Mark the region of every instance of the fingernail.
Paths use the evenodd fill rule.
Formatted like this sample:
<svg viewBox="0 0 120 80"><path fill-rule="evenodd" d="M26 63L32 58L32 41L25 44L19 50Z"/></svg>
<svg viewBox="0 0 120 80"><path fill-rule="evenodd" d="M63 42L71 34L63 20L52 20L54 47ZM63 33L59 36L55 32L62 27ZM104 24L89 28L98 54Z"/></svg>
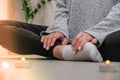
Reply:
<svg viewBox="0 0 120 80"><path fill-rule="evenodd" d="M81 47L79 45L78 50L81 50Z"/></svg>
<svg viewBox="0 0 120 80"><path fill-rule="evenodd" d="M50 45L53 46L53 44Z"/></svg>
<svg viewBox="0 0 120 80"><path fill-rule="evenodd" d="M49 47L47 47L46 50L49 50Z"/></svg>
<svg viewBox="0 0 120 80"><path fill-rule="evenodd" d="M44 48L46 48L46 45L44 45Z"/></svg>
<svg viewBox="0 0 120 80"><path fill-rule="evenodd" d="M43 42L43 40L40 41Z"/></svg>

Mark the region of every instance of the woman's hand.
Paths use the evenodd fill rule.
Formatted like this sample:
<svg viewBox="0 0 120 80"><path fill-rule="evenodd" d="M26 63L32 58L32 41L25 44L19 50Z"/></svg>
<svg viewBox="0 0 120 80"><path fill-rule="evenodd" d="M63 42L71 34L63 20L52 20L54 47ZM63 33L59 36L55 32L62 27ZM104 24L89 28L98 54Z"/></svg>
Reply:
<svg viewBox="0 0 120 80"><path fill-rule="evenodd" d="M51 46L53 46L54 45L56 40L59 39L62 41L62 45L66 45L68 43L68 39L64 36L65 35L60 32L54 32L52 33L51 33L47 35L42 36L41 41L42 43L43 41L43 47L47 49L45 50L49 50Z"/></svg>
<svg viewBox="0 0 120 80"><path fill-rule="evenodd" d="M89 34L85 32L81 32L76 36L75 36L74 40L73 38L72 47L74 52L72 53L77 53L79 51L77 50L82 50L83 47L85 43L90 42L91 42L96 45L97 43L98 45L98 40Z"/></svg>

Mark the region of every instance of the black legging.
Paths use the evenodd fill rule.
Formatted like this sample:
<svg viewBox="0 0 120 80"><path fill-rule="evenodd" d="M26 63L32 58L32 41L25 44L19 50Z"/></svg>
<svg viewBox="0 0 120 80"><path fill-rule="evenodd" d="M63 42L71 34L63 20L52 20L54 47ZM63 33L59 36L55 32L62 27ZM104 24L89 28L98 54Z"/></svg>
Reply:
<svg viewBox="0 0 120 80"><path fill-rule="evenodd" d="M56 41L55 45L52 48L51 46L50 50L46 51L43 47L43 45L40 41L40 33L41 31L45 31L46 30L48 26L43 26L39 25L29 24L21 22L15 21L5 21L7 20L3 21L4 20L0 21L0 45L1 45L11 51L21 54L35 54L47 57L54 58L53 54L52 53L54 47L55 46L60 44L60 41ZM104 59L104 60L109 59L113 61L120 61L120 31L116 31L118 32L115 32L107 36L105 40L100 48L98 48L101 53L101 54Z"/></svg>
<svg viewBox="0 0 120 80"><path fill-rule="evenodd" d="M99 52L100 50L102 57L103 55L104 60L108 59L114 61L120 61L120 30L118 31L117 31L113 33L108 35L99 49Z"/></svg>
<svg viewBox="0 0 120 80"><path fill-rule="evenodd" d="M58 45L62 42L56 41L56 42L54 46L50 48L51 49L47 51L43 48L43 44L40 41L40 33L41 31L45 31L46 30L48 26L37 25L24 23L22 22L14 21L6 20L2 21L4 20L0 21L0 45L1 45L5 48L16 53L21 54L35 54L51 58L55 58L54 57L52 53L54 52L52 52L55 45Z"/></svg>

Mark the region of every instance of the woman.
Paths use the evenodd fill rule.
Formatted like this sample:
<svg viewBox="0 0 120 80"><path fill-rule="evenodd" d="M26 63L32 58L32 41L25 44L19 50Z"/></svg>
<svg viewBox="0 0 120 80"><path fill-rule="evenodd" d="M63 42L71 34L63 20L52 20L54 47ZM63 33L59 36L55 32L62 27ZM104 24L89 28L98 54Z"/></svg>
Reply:
<svg viewBox="0 0 120 80"><path fill-rule="evenodd" d="M116 35L118 35L120 28L119 29L120 23L120 15L119 17L120 11L120 4L118 0L91 0L93 1L87 0L57 0L57 8L55 12L55 22L53 26L49 27L42 26L23 23L22 22L10 21L1 21L0 38L0 44L4 47L12 51L22 54L27 54L25 53L32 54L36 54L41 55L46 57L62 59L69 60L89 60L101 62L103 56L103 60L108 59L116 61L120 61L119 54L118 43L119 38L117 38L116 37ZM114 46L116 48L112 48L108 45ZM13 38L11 40L10 38L12 34ZM115 37L116 38L114 41L114 39L110 39ZM99 51L97 50L96 45L99 49ZM11 41L15 40L13 43ZM114 52L117 50L118 52ZM99 53L100 50L101 53ZM5 36L2 35L4 34ZM75 55L72 54L77 54Z"/></svg>

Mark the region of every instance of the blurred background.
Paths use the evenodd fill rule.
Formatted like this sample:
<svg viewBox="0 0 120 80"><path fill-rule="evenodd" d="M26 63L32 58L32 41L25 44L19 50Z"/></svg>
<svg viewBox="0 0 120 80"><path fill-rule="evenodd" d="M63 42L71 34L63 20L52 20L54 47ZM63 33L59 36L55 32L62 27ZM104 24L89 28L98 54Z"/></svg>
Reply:
<svg viewBox="0 0 120 80"><path fill-rule="evenodd" d="M22 0L0 0L0 19L5 19L14 20L23 21L24 22L25 21L23 9L22 11ZM52 25L54 16L54 13L56 1L54 0L53 0L50 2L45 4L39 11L36 15L34 20L33 21L34 24L39 24L48 25L48 26ZM38 2L41 0L30 0L30 2L32 6L32 8L36 7Z"/></svg>

